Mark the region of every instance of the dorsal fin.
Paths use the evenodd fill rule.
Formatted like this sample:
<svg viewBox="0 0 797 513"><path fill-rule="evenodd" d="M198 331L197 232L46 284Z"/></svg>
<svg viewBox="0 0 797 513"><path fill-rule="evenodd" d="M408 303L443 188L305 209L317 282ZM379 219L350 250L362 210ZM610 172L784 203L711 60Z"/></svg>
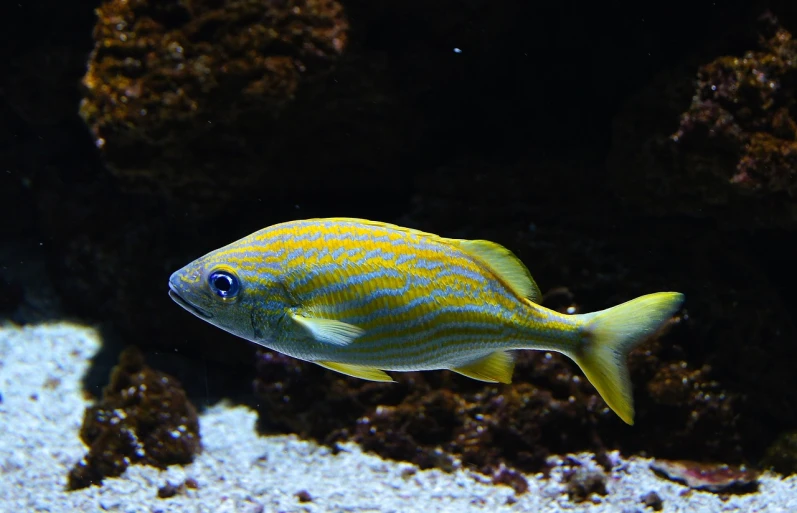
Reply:
<svg viewBox="0 0 797 513"><path fill-rule="evenodd" d="M538 304L542 301L542 294L525 265L508 249L498 244L484 240L462 240L448 239L453 243L466 252L478 259L486 265L518 295Z"/></svg>

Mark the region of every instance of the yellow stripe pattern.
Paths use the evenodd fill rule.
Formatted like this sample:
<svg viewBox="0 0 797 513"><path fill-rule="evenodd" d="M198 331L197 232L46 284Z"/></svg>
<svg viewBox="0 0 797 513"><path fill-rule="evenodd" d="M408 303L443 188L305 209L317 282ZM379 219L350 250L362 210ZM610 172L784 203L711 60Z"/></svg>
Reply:
<svg viewBox="0 0 797 513"><path fill-rule="evenodd" d="M290 326L284 320L286 309L297 309L303 316L342 321L362 328L365 333L348 346L341 347L297 338L295 329L287 329L257 342L302 359L333 361L370 365L384 370L417 370L451 368L500 349L539 348L561 349L578 338L578 328L575 321L519 297L482 262L457 247L451 240L415 230L369 221L339 218L288 222L264 229L207 255L204 259L207 267L225 265L235 269L249 298L255 300L260 319L270 319L270 326ZM285 291L281 298L274 290Z"/></svg>

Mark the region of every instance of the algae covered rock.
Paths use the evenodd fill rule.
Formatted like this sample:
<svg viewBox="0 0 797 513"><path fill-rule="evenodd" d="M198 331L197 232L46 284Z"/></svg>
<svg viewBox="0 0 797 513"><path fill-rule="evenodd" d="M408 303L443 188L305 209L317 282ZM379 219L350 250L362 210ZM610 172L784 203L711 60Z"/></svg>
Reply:
<svg viewBox="0 0 797 513"><path fill-rule="evenodd" d="M643 92L629 102L614 124L614 148L609 161L613 186L626 201L654 213L679 212L697 216L711 216L727 227L779 227L794 228L797 224L797 122L797 40L768 12L760 20L759 49L736 55L721 56L698 67L696 77L686 75L685 66L662 74Z"/></svg>
<svg viewBox="0 0 797 513"><path fill-rule="evenodd" d="M179 383L172 377L147 367L139 351L132 346L123 352L118 365L114 368L109 385L104 389L102 399L97 405L89 407L86 411L80 437L89 448L89 453L69 472L68 489L73 490L101 483L105 477L121 475L130 464L143 464L164 468L169 465L190 463L201 449L200 433L196 412Z"/></svg>
<svg viewBox="0 0 797 513"><path fill-rule="evenodd" d="M203 204L206 209L251 185L269 168L266 163L278 139L280 114L294 100L303 82L311 82L328 72L346 45L348 25L341 5L334 0L290 0L286 2L263 2L236 0L227 2L201 1L107 0L97 10L98 20L94 31L95 45L84 80L85 96L79 112L92 131L109 167L127 190L154 192Z"/></svg>

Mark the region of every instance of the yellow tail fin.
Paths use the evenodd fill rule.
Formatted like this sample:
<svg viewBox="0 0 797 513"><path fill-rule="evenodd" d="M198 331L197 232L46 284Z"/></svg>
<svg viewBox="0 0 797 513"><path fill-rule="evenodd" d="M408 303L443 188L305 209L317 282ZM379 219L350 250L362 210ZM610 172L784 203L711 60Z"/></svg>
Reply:
<svg viewBox="0 0 797 513"><path fill-rule="evenodd" d="M657 331L680 307L684 299L683 294L672 292L661 292L643 296L608 309L578 316L583 323L583 337L581 345L569 355L575 361L609 406L626 424L633 425L634 410L630 379L626 360L629 352L638 344Z"/></svg>

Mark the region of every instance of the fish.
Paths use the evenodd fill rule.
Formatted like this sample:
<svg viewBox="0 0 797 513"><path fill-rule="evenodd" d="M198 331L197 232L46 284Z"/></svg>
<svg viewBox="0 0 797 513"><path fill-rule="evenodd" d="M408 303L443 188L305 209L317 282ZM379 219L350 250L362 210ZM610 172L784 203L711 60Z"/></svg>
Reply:
<svg viewBox="0 0 797 513"><path fill-rule="evenodd" d="M562 353L574 361L610 408L629 426L634 422L632 386L627 365L628 352L664 326L681 307L685 296L677 292L651 293L601 311L568 315L542 306L542 294L524 263L506 247L486 240L454 239L382 222L340 217L290 221L272 225L210 252L174 272L169 279L169 296L191 314L229 333L272 350L350 376L378 382L394 382L388 372L449 370L479 381L511 384L517 350L541 350Z"/></svg>

